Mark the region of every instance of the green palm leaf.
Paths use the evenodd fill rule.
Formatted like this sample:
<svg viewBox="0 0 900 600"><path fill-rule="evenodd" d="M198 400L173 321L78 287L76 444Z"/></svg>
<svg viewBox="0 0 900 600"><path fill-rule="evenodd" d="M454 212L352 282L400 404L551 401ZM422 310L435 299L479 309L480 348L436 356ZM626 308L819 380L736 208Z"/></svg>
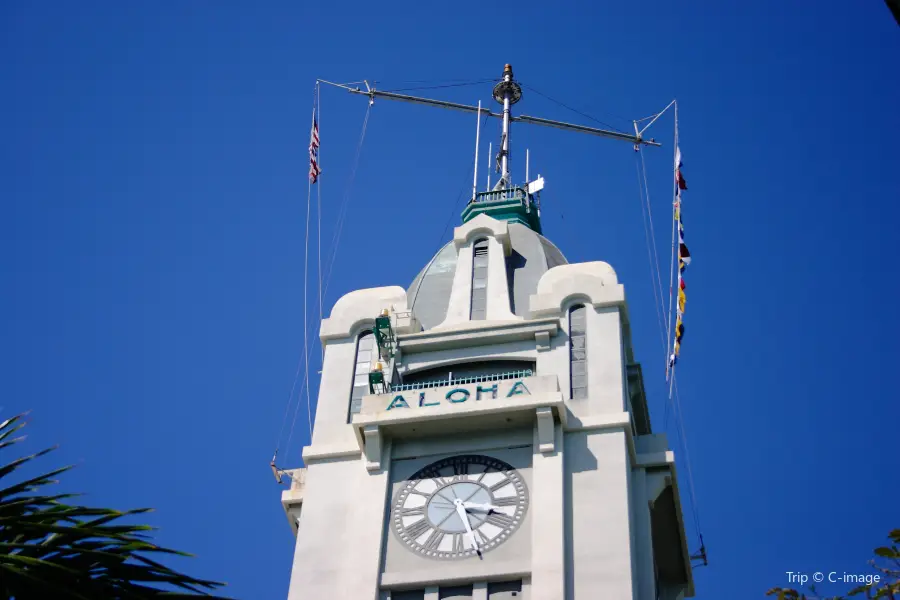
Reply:
<svg viewBox="0 0 900 600"><path fill-rule="evenodd" d="M122 524L122 519L146 513L153 509L143 508L124 511L67 504L76 494L41 494L46 487L56 482L55 477L71 468L66 466L32 478L0 488L0 600L33 600L51 598L66 600L141 600L163 598L170 600L205 598L227 600L210 593L225 584L191 577L151 559L147 555L168 555L191 556L183 552L157 546L151 542L148 533L155 528L146 525ZM0 422L0 449L9 448L22 441L24 436L12 437L26 425L21 415ZM0 465L0 480L5 480L20 468L51 452L51 448Z"/></svg>

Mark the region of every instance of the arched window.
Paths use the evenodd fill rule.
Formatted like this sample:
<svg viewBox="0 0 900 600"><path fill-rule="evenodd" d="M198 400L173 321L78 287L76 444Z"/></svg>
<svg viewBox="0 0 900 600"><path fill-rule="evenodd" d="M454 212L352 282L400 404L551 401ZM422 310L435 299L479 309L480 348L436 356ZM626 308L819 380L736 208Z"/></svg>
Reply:
<svg viewBox="0 0 900 600"><path fill-rule="evenodd" d="M374 334L370 331L363 331L359 336L357 341L356 358L354 368L352 388L350 398L348 418L348 423L352 415L360 412L361 408L362 397L369 394L369 387L368 376L373 356L375 344Z"/></svg>
<svg viewBox="0 0 900 600"><path fill-rule="evenodd" d="M488 276L488 239L479 239L473 245L473 269L471 303L470 320L486 320L486 315L487 282Z"/></svg>
<svg viewBox="0 0 900 600"><path fill-rule="evenodd" d="M569 311L570 369L570 390L572 399L582 399L587 397L587 375L586 338L586 308L582 305L575 305Z"/></svg>

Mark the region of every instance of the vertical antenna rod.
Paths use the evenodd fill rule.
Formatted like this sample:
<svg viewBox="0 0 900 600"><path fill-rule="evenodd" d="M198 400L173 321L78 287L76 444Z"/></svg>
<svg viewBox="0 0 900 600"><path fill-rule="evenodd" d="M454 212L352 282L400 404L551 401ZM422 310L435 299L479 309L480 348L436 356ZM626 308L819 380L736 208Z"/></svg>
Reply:
<svg viewBox="0 0 900 600"><path fill-rule="evenodd" d="M521 87L513 79L513 72L510 64L506 64L504 68L503 79L497 83L493 90L493 99L503 105L501 147L499 155L500 162L501 178L497 185L501 188L506 188L510 186L509 165L509 146L510 112L511 106L521 100L522 94Z"/></svg>
<svg viewBox="0 0 900 600"><path fill-rule="evenodd" d="M487 159L487 186L486 191L490 191L490 175L491 171L490 169L490 165L492 150L492 143L489 143L489 151Z"/></svg>
<svg viewBox="0 0 900 600"><path fill-rule="evenodd" d="M481 109L481 100L478 103L478 110L476 122L476 140L474 164L473 189L473 200L477 194L477 173L478 169L477 165L478 161L478 156L480 133Z"/></svg>
<svg viewBox="0 0 900 600"><path fill-rule="evenodd" d="M530 150L526 149L526 160L525 177L525 181L527 184L530 180L529 179L529 151Z"/></svg>

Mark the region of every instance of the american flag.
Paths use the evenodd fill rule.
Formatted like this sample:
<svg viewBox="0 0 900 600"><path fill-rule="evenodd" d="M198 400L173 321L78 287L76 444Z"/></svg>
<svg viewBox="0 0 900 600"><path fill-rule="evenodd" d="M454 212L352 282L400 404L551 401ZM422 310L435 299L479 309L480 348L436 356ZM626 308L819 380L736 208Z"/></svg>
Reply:
<svg viewBox="0 0 900 600"><path fill-rule="evenodd" d="M316 116L314 116L311 132L311 136L309 148L310 162L309 179L312 184L316 183L321 171L318 164L319 134Z"/></svg>

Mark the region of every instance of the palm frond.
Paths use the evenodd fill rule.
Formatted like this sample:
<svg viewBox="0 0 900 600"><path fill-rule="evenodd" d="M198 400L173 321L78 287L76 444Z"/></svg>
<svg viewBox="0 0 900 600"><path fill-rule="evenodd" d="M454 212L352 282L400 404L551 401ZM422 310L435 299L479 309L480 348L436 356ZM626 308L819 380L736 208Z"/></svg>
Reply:
<svg viewBox="0 0 900 600"><path fill-rule="evenodd" d="M54 478L72 467L67 466L10 485L0 490L0 596L25 600L51 597L66 600L94 600L107 598L119 600L165 598L172 600L204 597L219 600L228 600L210 593L225 584L191 577L151 559L152 555L191 555L152 544L148 532L155 530L150 525L122 524L122 520L149 512L149 507L122 511L68 504L76 494L42 494L43 489L57 482ZM18 415L0 423L0 449L11 447L23 440L24 436L12 437L27 424ZM19 469L54 450L50 448L0 465L0 479L7 478Z"/></svg>

